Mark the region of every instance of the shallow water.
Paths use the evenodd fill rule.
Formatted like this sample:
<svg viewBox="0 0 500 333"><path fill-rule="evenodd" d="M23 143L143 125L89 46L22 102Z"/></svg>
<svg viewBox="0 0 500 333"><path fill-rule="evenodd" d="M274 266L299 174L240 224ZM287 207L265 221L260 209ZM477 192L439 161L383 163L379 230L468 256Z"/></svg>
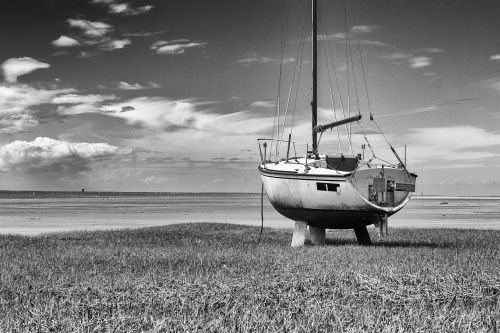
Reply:
<svg viewBox="0 0 500 333"><path fill-rule="evenodd" d="M260 194L198 193L104 193L20 192L1 192L0 197L0 233L34 234L63 231L112 229L117 228L131 228L166 225L175 223L212 222L260 225ZM500 197L484 198L478 197L468 198L446 197L414 197L404 209L388 220L391 227L446 228L500 229ZM269 227L292 228L294 223L279 215L264 198L264 225Z"/></svg>

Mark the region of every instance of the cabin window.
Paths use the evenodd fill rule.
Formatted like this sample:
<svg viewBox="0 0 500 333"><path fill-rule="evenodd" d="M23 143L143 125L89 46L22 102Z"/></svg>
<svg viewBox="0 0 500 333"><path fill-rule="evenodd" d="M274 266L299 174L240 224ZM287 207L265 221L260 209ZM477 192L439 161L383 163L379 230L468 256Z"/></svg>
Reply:
<svg viewBox="0 0 500 333"><path fill-rule="evenodd" d="M337 184L331 183L319 183L318 181L317 186L317 190L320 191L326 191L337 192L337 188L341 185Z"/></svg>

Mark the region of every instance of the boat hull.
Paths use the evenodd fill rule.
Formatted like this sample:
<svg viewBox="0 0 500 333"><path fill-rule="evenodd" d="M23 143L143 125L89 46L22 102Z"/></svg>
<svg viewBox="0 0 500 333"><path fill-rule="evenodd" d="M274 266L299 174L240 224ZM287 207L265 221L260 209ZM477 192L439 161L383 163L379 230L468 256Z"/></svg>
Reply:
<svg viewBox="0 0 500 333"><path fill-rule="evenodd" d="M409 198L410 192L399 192L393 204L382 207L376 202L369 202L368 197L368 190L363 195L361 189L368 188L370 180L380 176L379 170L373 169L343 176L313 174L303 173L284 172L260 168L261 176L268 198L275 209L284 216L292 220L306 222L310 225L322 228L341 229L356 228L378 223L383 217L392 215L404 206ZM396 172L387 170L386 173L392 173L392 178L398 178L398 182L412 182L412 177L407 173Z"/></svg>

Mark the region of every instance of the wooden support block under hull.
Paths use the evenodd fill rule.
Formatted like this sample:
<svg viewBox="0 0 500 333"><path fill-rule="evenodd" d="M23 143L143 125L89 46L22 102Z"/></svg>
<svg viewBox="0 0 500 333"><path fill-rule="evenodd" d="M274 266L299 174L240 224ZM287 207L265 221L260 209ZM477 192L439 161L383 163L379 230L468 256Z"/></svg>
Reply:
<svg viewBox="0 0 500 333"><path fill-rule="evenodd" d="M294 247L299 247L304 245L306 237L307 227L307 222L297 221L295 223L294 230L292 238L291 246Z"/></svg>

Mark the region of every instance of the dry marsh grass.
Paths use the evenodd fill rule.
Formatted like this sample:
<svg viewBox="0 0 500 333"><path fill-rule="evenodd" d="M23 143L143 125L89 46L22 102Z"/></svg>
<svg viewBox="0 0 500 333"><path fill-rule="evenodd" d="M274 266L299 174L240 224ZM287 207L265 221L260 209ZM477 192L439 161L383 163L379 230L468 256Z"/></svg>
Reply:
<svg viewBox="0 0 500 333"><path fill-rule="evenodd" d="M357 246L352 231L333 231L328 234L328 246L293 249L289 247L292 231L265 229L261 243L256 245L259 228L222 224L186 224L133 230L66 233L34 237L0 235L0 331L18 331L135 332L139 331L162 332L186 331L221 332L359 332L496 332L500 327L500 231L425 229L394 229L384 242L369 247Z"/></svg>

